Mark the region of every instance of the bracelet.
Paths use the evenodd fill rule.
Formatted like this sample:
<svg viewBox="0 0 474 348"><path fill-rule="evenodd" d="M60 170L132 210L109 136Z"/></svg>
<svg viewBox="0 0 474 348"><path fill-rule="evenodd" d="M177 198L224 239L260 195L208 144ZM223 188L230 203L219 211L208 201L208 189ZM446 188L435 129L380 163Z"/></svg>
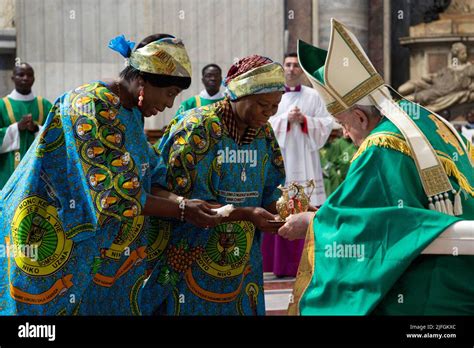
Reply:
<svg viewBox="0 0 474 348"><path fill-rule="evenodd" d="M177 199L178 204L180 211L181 209L180 221L183 222L185 221L184 216L185 215L186 201L184 197L180 196Z"/></svg>

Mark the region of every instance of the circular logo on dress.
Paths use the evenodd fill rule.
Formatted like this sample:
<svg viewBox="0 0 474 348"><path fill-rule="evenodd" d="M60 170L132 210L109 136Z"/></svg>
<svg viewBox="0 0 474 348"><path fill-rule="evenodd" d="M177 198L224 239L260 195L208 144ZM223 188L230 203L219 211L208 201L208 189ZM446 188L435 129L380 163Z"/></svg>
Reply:
<svg viewBox="0 0 474 348"><path fill-rule="evenodd" d="M148 226L148 237L147 260L150 261L154 260L162 255L168 244L171 236L171 224L169 221L165 221L152 217L151 216Z"/></svg>
<svg viewBox="0 0 474 348"><path fill-rule="evenodd" d="M185 165L189 170L193 170L195 168L197 161L196 156L192 151L191 149L187 148L181 153L181 156L183 160Z"/></svg>
<svg viewBox="0 0 474 348"><path fill-rule="evenodd" d="M131 165L131 157L129 153L127 152L121 152L116 150L112 150L107 156L107 160L108 166L112 172L117 173L129 170L132 166Z"/></svg>
<svg viewBox="0 0 474 348"><path fill-rule="evenodd" d="M116 127L108 126L104 126L99 129L103 138L108 143L118 148L121 148L124 144L124 136L122 131Z"/></svg>
<svg viewBox="0 0 474 348"><path fill-rule="evenodd" d="M190 144L198 153L202 153L207 151L208 145L209 145L207 140L206 139L206 132L204 128L205 127L199 126L201 127L196 127L193 131L192 135L190 137Z"/></svg>
<svg viewBox="0 0 474 348"><path fill-rule="evenodd" d="M102 211L103 210L107 211L111 213L117 213L119 209L119 203L121 199L120 197L115 190L107 190L102 192L96 197L97 202L96 202Z"/></svg>
<svg viewBox="0 0 474 348"><path fill-rule="evenodd" d="M110 187L111 185L111 181L109 173L104 169L96 167L92 167L87 173L86 177L90 188L95 191L102 191Z"/></svg>
<svg viewBox="0 0 474 348"><path fill-rule="evenodd" d="M145 223L145 216L139 216L133 219L128 219L120 225L119 231L117 236L110 247L104 250L104 256L111 259L118 260L122 257L124 250L132 244L143 231Z"/></svg>
<svg viewBox="0 0 474 348"><path fill-rule="evenodd" d="M112 108L108 105L106 101L99 99L95 99L94 102L95 109L96 113L95 114L98 120L101 124L114 124L118 115L118 111L116 108Z"/></svg>
<svg viewBox="0 0 474 348"><path fill-rule="evenodd" d="M255 231L255 226L246 220L218 225L212 232L204 251L197 260L198 264L203 271L215 277L220 278L232 277L240 275L243 271L249 260L252 243Z"/></svg>
<svg viewBox="0 0 474 348"><path fill-rule="evenodd" d="M20 269L25 273L32 276L48 276L58 271L66 264L70 257L73 246L73 242L66 238L61 222L58 217L57 210L44 199L38 196L30 196L21 201L16 210L13 218L12 231L13 242L18 252L15 256L15 262Z"/></svg>
<svg viewBox="0 0 474 348"><path fill-rule="evenodd" d="M212 135L210 136L216 139L220 139L222 136L222 127L217 122L213 121L207 126L209 130L209 134Z"/></svg>
<svg viewBox="0 0 474 348"><path fill-rule="evenodd" d="M117 212L119 215L124 217L129 218L137 217L140 213L140 209L139 204L137 201L133 200L121 200L118 207Z"/></svg>
<svg viewBox="0 0 474 348"><path fill-rule="evenodd" d="M96 127L93 121L90 119L86 117L81 117L79 118L78 118L74 125L74 128L75 136L84 141L91 140L89 139L95 138Z"/></svg>
<svg viewBox="0 0 474 348"><path fill-rule="evenodd" d="M137 195L140 190L140 180L138 176L134 173L132 172L127 172L122 175L119 176L117 180L118 182L118 186L125 194L129 196L133 196Z"/></svg>
<svg viewBox="0 0 474 348"><path fill-rule="evenodd" d="M187 144L186 135L187 137L186 132L185 130L182 130L178 132L173 136L173 139L174 141L172 147L174 150L178 150L183 146Z"/></svg>
<svg viewBox="0 0 474 348"><path fill-rule="evenodd" d="M106 160L106 150L107 150L100 141L96 140L91 141L83 144L81 151L81 154L87 162L91 163L91 162L96 164L97 163L101 164L105 162Z"/></svg>

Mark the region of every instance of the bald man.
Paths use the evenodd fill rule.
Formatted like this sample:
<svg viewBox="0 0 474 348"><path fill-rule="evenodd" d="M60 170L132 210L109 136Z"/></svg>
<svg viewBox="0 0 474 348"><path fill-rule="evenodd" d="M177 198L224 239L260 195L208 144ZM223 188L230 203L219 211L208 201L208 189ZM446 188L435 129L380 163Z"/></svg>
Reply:
<svg viewBox="0 0 474 348"><path fill-rule="evenodd" d="M41 97L35 97L31 89L35 80L33 67L26 63L22 63L15 66L12 77L16 88L8 95L0 100L0 190L4 186L22 158L26 153L41 128L45 117L49 111L52 105L49 101Z"/></svg>

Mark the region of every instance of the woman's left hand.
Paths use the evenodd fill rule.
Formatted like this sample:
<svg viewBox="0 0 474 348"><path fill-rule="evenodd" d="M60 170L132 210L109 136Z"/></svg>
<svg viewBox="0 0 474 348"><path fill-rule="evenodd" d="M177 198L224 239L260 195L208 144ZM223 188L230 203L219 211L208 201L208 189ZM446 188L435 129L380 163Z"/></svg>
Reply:
<svg viewBox="0 0 474 348"><path fill-rule="evenodd" d="M218 208L222 205L208 203L208 202L196 199L190 199L186 200L186 204L184 216L184 219L188 222L198 227L205 228L211 228L216 226L221 223L223 217L219 215L214 211L212 209Z"/></svg>

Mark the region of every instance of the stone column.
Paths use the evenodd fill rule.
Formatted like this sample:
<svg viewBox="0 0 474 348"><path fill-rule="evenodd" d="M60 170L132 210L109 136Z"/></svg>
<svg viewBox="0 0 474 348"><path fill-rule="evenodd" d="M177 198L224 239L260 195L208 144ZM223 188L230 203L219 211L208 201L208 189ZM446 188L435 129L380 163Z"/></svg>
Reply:
<svg viewBox="0 0 474 348"><path fill-rule="evenodd" d="M332 17L345 24L357 37L361 43L364 50L368 50L369 9L369 0L318 0L319 4L319 10L318 8L319 18L313 18L313 25L317 25L319 28L319 46L324 49L328 48L330 36L330 20Z"/></svg>
<svg viewBox="0 0 474 348"><path fill-rule="evenodd" d="M300 39L310 43L312 42L313 21L312 18L312 0L287 0L286 2L285 11L288 34L288 43L287 52L296 52L297 48L297 40Z"/></svg>
<svg viewBox="0 0 474 348"><path fill-rule="evenodd" d="M9 93L13 88L13 82L11 81L11 77L14 65L16 46L16 32L14 28L15 2L14 0L0 0L0 97L2 97Z"/></svg>

